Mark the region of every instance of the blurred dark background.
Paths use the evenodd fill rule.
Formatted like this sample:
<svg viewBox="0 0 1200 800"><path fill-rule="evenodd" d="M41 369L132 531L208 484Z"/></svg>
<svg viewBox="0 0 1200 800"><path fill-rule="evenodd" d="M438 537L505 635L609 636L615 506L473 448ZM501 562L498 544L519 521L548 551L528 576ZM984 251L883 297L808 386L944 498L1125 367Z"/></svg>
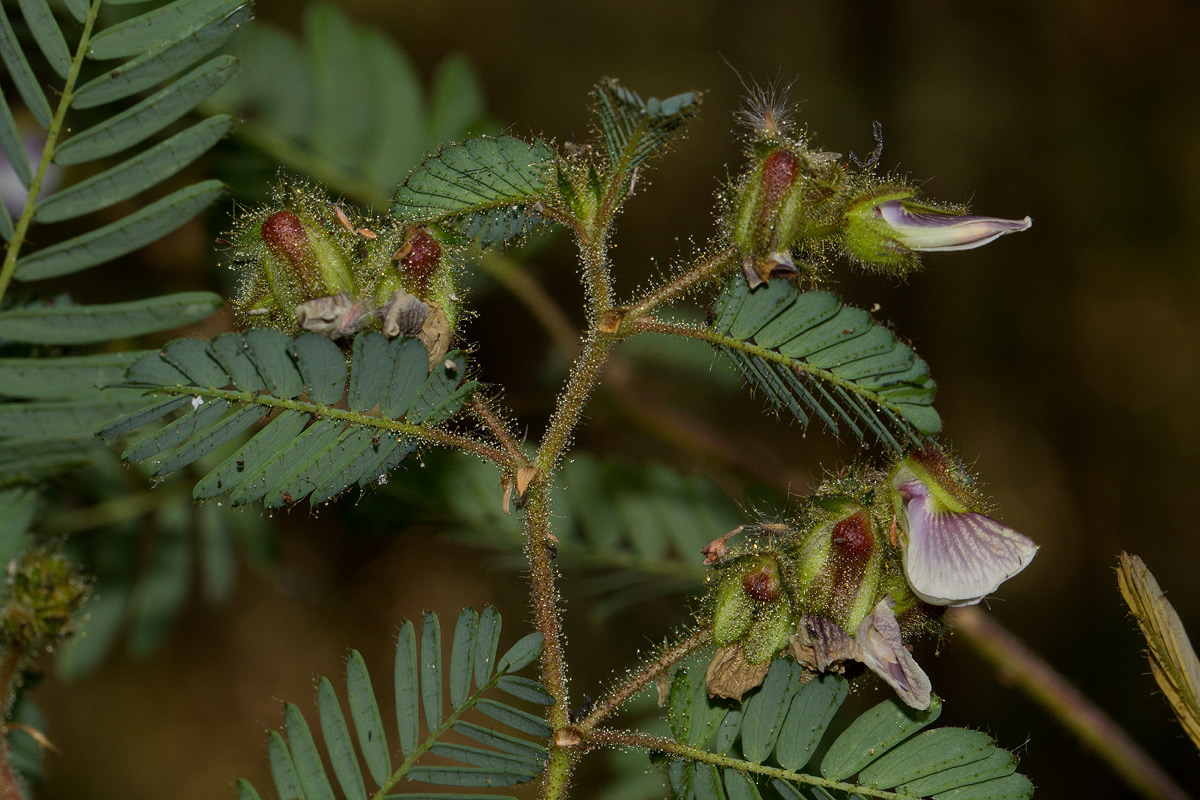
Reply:
<svg viewBox="0 0 1200 800"><path fill-rule="evenodd" d="M931 198L971 204L978 213L1034 218L1033 230L979 250L926 257L926 268L903 285L838 266L836 288L857 305L876 304L933 367L947 438L982 477L1004 519L1043 545L1032 566L987 603L992 613L1111 713L1189 792L1200 783L1200 759L1159 696L1115 586L1116 554L1123 549L1142 555L1193 632L1200 631L1196 507L1200 441L1200 259L1200 64L1196 47L1200 9L1195 3L1046 0L1011 4L816 2L515 3L345 0L340 6L358 20L384 29L409 52L426 77L447 53L465 53L482 78L489 112L506 131L565 139L588 136L588 92L599 76L612 75L647 96L703 89L705 106L686 137L653 171L620 220L614 262L623 294L704 242L714 229L711 198L742 161L732 116L744 92L724 57L749 80L790 82L799 117L824 149L865 155L872 150L872 121L883 124L883 165L913 176ZM450 618L462 604L498 604L511 632L529 619L522 580L421 527L380 526L378 514L309 513L302 507L277 518L280 565L244 576L229 609L190 608L165 649L145 660L111 659L95 676L37 693L62 756L50 755L45 797L231 797L237 774L269 786L263 728L281 725L280 698L310 710L315 675L341 673L347 646L362 649L379 683L385 681L399 619L431 608ZM1019 754L1041 797L1134 797L1105 765L953 638L917 651L947 705L942 722L984 728ZM725 426L767 470L790 476L798 493L826 467L857 457L855 446L764 415L758 398L714 391L712 403L659 379L661 396ZM481 293L478 317L469 327L488 381L510 384L510 397L535 435L548 409L546 339L506 294ZM573 692L593 694L608 674L630 664L631 650L659 640L688 615L684 602L657 601L602 623L592 622L582 598L568 606L569 653L579 667ZM705 468L606 414L602 401L578 445L596 452ZM528 267L579 319L576 269L564 238ZM202 230L177 239L179 271L146 278L153 285L204 284L215 262ZM299 4L292 0L258 0L259 16L296 29ZM583 773L576 796L597 797L599 773ZM717 466L713 473L733 491L756 487Z"/></svg>

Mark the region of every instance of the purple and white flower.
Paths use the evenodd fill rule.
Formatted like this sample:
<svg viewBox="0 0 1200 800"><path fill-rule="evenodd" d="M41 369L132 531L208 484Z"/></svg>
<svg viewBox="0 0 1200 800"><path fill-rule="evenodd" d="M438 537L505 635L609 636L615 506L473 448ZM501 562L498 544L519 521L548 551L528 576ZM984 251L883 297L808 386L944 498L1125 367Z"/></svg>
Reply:
<svg viewBox="0 0 1200 800"><path fill-rule="evenodd" d="M1027 216L1020 221L986 216L949 214L891 198L874 206L874 213L890 230L895 239L910 250L922 252L965 250L983 246L1008 233L1023 231L1031 228L1032 220Z"/></svg>
<svg viewBox="0 0 1200 800"><path fill-rule="evenodd" d="M908 583L915 594L928 604L947 606L971 605L979 602L1006 580L1024 570L1039 549L1028 537L970 507L964 492L954 482L939 455L927 452L910 456L901 461L891 480L898 523L905 535L902 557L903 568Z"/></svg>
<svg viewBox="0 0 1200 800"><path fill-rule="evenodd" d="M901 700L911 707L923 710L929 708L931 701L931 682L903 643L900 628L893 611L895 600L886 595L861 622L853 636L827 617L810 615L801 620L792 644L794 654L800 663L819 672L842 671L841 662L860 661L893 689Z"/></svg>
<svg viewBox="0 0 1200 800"><path fill-rule="evenodd" d="M957 213L916 202L911 189L899 185L868 190L859 198L851 202L845 213L842 240L846 253L858 263L869 268L902 274L916 267L920 253L971 249L985 245L1005 234L1027 230L1033 224L1029 217L1017 220Z"/></svg>

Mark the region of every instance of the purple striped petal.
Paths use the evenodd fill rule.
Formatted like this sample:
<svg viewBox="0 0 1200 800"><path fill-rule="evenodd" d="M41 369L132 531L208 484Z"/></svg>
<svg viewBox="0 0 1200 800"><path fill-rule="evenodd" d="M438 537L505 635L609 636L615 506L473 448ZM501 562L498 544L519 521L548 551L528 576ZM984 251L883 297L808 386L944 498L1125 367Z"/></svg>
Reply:
<svg viewBox="0 0 1200 800"><path fill-rule="evenodd" d="M903 643L899 626L892 609L896 602L889 597L884 597L875 607L872 613L865 618L856 632L855 639L862 650L861 661L873 672L896 691L898 697L911 707L922 710L929 708L931 701L931 683L929 678L915 661Z"/></svg>
<svg viewBox="0 0 1200 800"><path fill-rule="evenodd" d="M912 209L901 200L885 200L874 207L876 213L890 227L895 238L910 250L924 252L949 251L971 249L985 245L1005 234L1027 230L1033 224L1029 216L1021 220L1011 220L984 216L947 214Z"/></svg>
<svg viewBox="0 0 1200 800"><path fill-rule="evenodd" d="M906 497L907 540L902 557L905 575L915 594L929 604L955 606L976 604L1004 581L1018 573L1029 564L1039 548L1030 539L986 515L976 512L956 512L940 508L927 489ZM906 484L901 490L913 488Z"/></svg>

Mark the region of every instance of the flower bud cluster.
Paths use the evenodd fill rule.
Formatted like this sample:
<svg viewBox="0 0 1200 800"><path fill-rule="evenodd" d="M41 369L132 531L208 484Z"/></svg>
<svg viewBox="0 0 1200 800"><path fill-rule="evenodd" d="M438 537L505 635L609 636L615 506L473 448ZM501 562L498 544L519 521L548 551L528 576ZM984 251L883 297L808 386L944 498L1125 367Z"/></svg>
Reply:
<svg viewBox="0 0 1200 800"><path fill-rule="evenodd" d="M709 608L713 641L720 649L709 675L709 691L736 697L751 686L729 681L729 674L761 678L760 671L748 668L764 664L787 649L813 671L843 670L848 662L860 662L892 686L906 703L921 708L929 704L928 680L904 645L909 637L937 629L943 607L976 603L1026 566L1038 549L1029 539L983 513L969 476L940 450L931 449L910 452L885 471L849 471L821 486L804 504L793 522L752 527L743 546L729 548L724 537L705 550L711 564Z"/></svg>
<svg viewBox="0 0 1200 800"><path fill-rule="evenodd" d="M728 190L723 223L727 236L741 258L741 265L751 288L776 276L790 277L813 269L828 249L839 251L863 268L900 276L919 266L920 253L969 249L987 244L1004 234L1029 229L1031 219L1013 220L971 215L958 208L939 206L919 201L917 191L901 179L881 179L873 172L877 155L864 164L853 158L843 163L839 154L812 150L804 136L793 136L781 100L759 93L742 117L750 126L747 168Z"/></svg>
<svg viewBox="0 0 1200 800"><path fill-rule="evenodd" d="M49 645L72 634L74 615L87 598L89 585L73 563L57 549L34 546L9 564L4 598L0 608L0 632L5 644L28 651Z"/></svg>
<svg viewBox="0 0 1200 800"><path fill-rule="evenodd" d="M412 335L421 339L430 354L430 364L438 362L448 350L462 309L453 282L454 248L433 227L400 225L368 219L333 202L310 186L285 184L277 190L272 205L242 215L230 237L234 247L233 262L243 272L235 308L246 325L269 325L288 332L307 330L339 340L364 330L378 330L386 336Z"/></svg>

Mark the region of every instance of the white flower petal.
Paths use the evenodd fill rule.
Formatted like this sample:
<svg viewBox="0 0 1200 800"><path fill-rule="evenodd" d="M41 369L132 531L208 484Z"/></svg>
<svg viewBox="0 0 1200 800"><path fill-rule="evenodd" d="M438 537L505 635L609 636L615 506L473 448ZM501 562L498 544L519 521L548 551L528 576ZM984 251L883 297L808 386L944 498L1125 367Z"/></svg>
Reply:
<svg viewBox="0 0 1200 800"><path fill-rule="evenodd" d="M948 251L971 249L985 245L1005 234L1029 229L1032 224L1031 218L1012 220L986 216L946 214L915 210L908 207L900 200L891 200L880 203L876 208L881 217L892 229L897 239L911 250L925 252Z"/></svg>
<svg viewBox="0 0 1200 800"><path fill-rule="evenodd" d="M898 697L911 707L922 710L929 708L931 701L931 681L915 661L903 643L899 626L892 610L895 601L886 596L863 621L856 632L855 638L862 651L861 659L864 664L896 691Z"/></svg>
<svg viewBox="0 0 1200 800"><path fill-rule="evenodd" d="M975 512L960 513L936 509L934 501L928 494L918 494L906 503L907 541L903 553L903 564L906 577L915 594L927 603L952 606L976 604L1004 581L1018 573L1030 563L1038 548L1029 538L985 515Z"/></svg>

